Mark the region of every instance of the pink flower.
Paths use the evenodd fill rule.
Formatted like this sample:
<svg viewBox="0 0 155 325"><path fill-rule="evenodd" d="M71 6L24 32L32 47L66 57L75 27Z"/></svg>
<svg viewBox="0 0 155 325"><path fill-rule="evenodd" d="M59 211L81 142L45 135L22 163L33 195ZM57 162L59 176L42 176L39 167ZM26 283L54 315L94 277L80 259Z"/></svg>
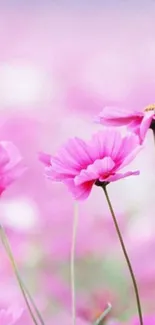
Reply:
<svg viewBox="0 0 155 325"><path fill-rule="evenodd" d="M32 322L30 317L26 311L21 310L21 311L17 313L16 311L15 313L10 309L3 309L1 310L0 311L0 325L32 325Z"/></svg>
<svg viewBox="0 0 155 325"><path fill-rule="evenodd" d="M146 107L145 107L143 111L138 111L118 108L116 107L105 107L99 115L98 121L106 126L127 126L129 130L134 132L139 136L140 140L141 144L142 143L145 137L146 133L149 127L150 128L155 129L155 104L153 104Z"/></svg>
<svg viewBox="0 0 155 325"><path fill-rule="evenodd" d="M120 132L114 129L107 129L94 134L90 141L86 142L78 138L74 138L69 140L66 145L62 146L55 157L51 157L51 166L47 165L45 169L46 175L49 179L62 182L67 185L69 189L72 193L75 199L84 199L88 197L94 184L98 186L102 186L106 183L112 182L131 175L138 175L139 171L131 172L133 171L121 172L122 168L129 164L136 155L140 148L138 137L134 134L129 134L124 137L122 137Z"/></svg>
<svg viewBox="0 0 155 325"><path fill-rule="evenodd" d="M13 182L22 174L25 169L26 168L22 166L22 159L17 148L16 147L13 143L6 141L1 141L0 144L0 194L5 190L7 186L8 186Z"/></svg>

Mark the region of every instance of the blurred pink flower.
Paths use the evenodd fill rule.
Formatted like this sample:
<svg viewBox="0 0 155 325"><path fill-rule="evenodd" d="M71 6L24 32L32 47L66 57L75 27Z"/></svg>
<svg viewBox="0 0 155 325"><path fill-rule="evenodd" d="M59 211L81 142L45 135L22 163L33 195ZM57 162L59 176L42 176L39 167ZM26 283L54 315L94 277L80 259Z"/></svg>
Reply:
<svg viewBox="0 0 155 325"><path fill-rule="evenodd" d="M46 171L46 175L49 179L62 182L67 185L69 189L72 193L75 199L84 199L88 197L91 191L93 185L101 185L105 182L112 182L131 175L138 175L140 171L120 173L119 171L133 160L140 148L138 138L136 135L132 134L122 137L119 131L112 129L107 129L94 134L92 138L88 143L79 138L75 138L71 139L60 149L55 157L51 157L51 167L47 163Z"/></svg>
<svg viewBox="0 0 155 325"><path fill-rule="evenodd" d="M4 309L0 310L0 324L3 325L24 325L22 324L28 325L32 325L32 321L31 321L30 317L26 311L23 311L23 310L17 313L18 312L14 312L10 309Z"/></svg>
<svg viewBox="0 0 155 325"><path fill-rule="evenodd" d="M102 314L107 308L108 304L108 301L112 302L116 301L117 297L114 297L114 292L113 295L105 289L101 292L100 293L96 291L96 292L90 294L88 298L82 299L84 298L81 294L78 298L77 305L77 315L83 319L92 323L94 323ZM110 318L113 311L113 308L112 309L107 315L105 318L107 320ZM113 306L113 302L112 305Z"/></svg>
<svg viewBox="0 0 155 325"><path fill-rule="evenodd" d="M154 325L155 323L155 316L144 316L143 320L144 318L144 325ZM139 325L139 321L136 317L133 321L132 319L132 322L129 322L129 325Z"/></svg>
<svg viewBox="0 0 155 325"><path fill-rule="evenodd" d="M72 324L72 318L70 314L66 312L62 312L60 313L51 319L48 325L53 325L57 324L70 325ZM78 317L76 317L76 324L79 325L87 325L92 324Z"/></svg>
<svg viewBox="0 0 155 325"><path fill-rule="evenodd" d="M25 169L25 168L22 164L22 159L17 148L16 147L13 143L5 141L1 141L0 144L0 194L5 190L7 186L8 186L14 181L22 174Z"/></svg>
<svg viewBox="0 0 155 325"><path fill-rule="evenodd" d="M141 144L142 143L145 137L148 128L154 128L155 126L155 104L154 104L147 106L143 111L139 111L120 108L114 107L105 107L99 115L98 121L102 124L108 126L127 126L129 130L134 132L139 136L140 140Z"/></svg>

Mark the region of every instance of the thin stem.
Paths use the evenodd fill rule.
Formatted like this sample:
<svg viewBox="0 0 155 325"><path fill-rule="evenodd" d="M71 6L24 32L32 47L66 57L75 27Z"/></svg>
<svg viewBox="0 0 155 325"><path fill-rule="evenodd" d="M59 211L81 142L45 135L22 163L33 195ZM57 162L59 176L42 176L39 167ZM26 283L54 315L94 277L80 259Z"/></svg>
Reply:
<svg viewBox="0 0 155 325"><path fill-rule="evenodd" d="M76 325L76 303L75 286L75 254L76 236L77 229L78 217L78 207L77 203L75 203L74 208L74 212L73 229L72 237L71 254L70 268L71 270L71 283L72 301L72 325Z"/></svg>
<svg viewBox="0 0 155 325"><path fill-rule="evenodd" d="M109 313L110 312L112 307L110 303L108 303L108 305L106 309L105 311L104 309L104 311L95 322L94 325L100 325L100 324Z"/></svg>
<svg viewBox="0 0 155 325"><path fill-rule="evenodd" d="M7 253L13 268L15 274L20 288L24 298L26 304L32 319L35 325L38 325L38 323L35 318L35 316L34 316L29 303L27 297L25 293L21 279L19 275L17 267L12 253L11 248L6 235L4 230L2 226L0 226L0 234L2 242ZM44 325L44 324L45 323L41 324Z"/></svg>
<svg viewBox="0 0 155 325"><path fill-rule="evenodd" d="M153 129L152 128L153 133L154 145L155 143L155 130Z"/></svg>
<svg viewBox="0 0 155 325"><path fill-rule="evenodd" d="M36 315L37 315L41 325L45 325L44 321L35 303L25 284L21 278L20 276L20 278L21 282L24 289L33 307L36 313Z"/></svg>
<svg viewBox="0 0 155 325"><path fill-rule="evenodd" d="M135 292L137 304L138 311L140 323L140 325L143 325L143 321L141 305L140 300L137 283L136 284L136 279L131 265L130 260L128 256L127 250L126 250L125 246L117 221L112 205L108 194L107 191L106 186L101 187L103 188L106 198L111 214L113 219L116 231L118 235L123 252L129 269L130 274L132 279Z"/></svg>

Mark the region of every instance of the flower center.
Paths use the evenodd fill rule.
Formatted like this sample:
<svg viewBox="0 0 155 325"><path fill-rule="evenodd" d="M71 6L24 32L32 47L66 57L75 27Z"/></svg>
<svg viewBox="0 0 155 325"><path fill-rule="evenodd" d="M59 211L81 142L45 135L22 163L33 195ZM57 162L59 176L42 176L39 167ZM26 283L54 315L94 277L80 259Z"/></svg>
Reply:
<svg viewBox="0 0 155 325"><path fill-rule="evenodd" d="M96 180L95 185L101 187L102 187L106 186L110 183L105 181L102 182L98 180Z"/></svg>
<svg viewBox="0 0 155 325"><path fill-rule="evenodd" d="M144 110L145 112L154 111L155 111L155 103L151 104L145 107Z"/></svg>

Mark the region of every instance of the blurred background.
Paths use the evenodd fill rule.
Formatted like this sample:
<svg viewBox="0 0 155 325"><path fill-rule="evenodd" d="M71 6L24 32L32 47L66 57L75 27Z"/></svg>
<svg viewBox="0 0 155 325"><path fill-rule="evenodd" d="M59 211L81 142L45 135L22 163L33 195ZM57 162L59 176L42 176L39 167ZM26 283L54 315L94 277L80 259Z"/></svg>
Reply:
<svg viewBox="0 0 155 325"><path fill-rule="evenodd" d="M70 272L69 268L73 217L73 201L63 184L53 184L44 178L44 168L38 160L38 152L42 150L51 153L55 153L59 145L71 136L89 137L99 126L93 124L93 120L105 105L115 105L141 109L155 100L155 1L93 0L74 1L44 0L7 0L0 3L0 140L12 140L19 147L28 168L24 175L3 194L0 203L0 219L6 229L17 262L21 273L44 317L48 321L61 314L70 314L71 308ZM77 313L80 318L93 323L110 301L113 307L110 316L123 320L136 313L135 298L131 281L103 193L96 187L87 201L80 204L76 252L76 271ZM155 194L154 190L155 180L154 168L155 160L155 149L151 131L149 131L143 149L132 165L141 171L140 177L128 179L109 185L109 192L132 263L140 290L143 310L147 313L154 313L155 289L155 260L154 256L155 246ZM4 250L1 244L0 249L0 271L1 277L0 306L8 305L23 306L23 300Z"/></svg>

